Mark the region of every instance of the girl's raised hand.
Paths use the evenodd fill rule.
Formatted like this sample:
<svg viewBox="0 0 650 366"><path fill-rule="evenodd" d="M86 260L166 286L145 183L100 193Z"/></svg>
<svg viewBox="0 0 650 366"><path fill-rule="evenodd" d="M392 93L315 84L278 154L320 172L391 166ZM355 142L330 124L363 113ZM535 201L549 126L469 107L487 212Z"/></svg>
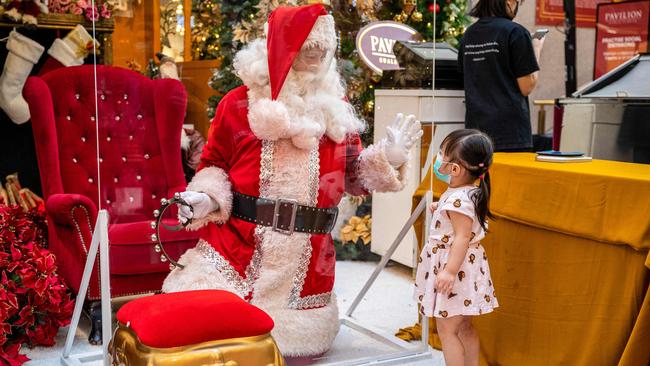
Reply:
<svg viewBox="0 0 650 366"><path fill-rule="evenodd" d="M438 207L439 203L437 202L433 202L429 205L429 209L432 214Z"/></svg>

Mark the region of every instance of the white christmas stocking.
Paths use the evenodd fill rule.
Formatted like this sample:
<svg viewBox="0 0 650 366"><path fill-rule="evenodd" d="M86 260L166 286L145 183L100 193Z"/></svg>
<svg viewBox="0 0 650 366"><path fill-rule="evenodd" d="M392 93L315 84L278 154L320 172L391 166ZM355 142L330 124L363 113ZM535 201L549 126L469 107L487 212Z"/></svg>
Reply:
<svg viewBox="0 0 650 366"><path fill-rule="evenodd" d="M0 108L4 110L11 120L17 124L21 124L27 122L30 118L29 108L22 95L22 91L26 80L35 64L37 63L44 51L44 47L32 40L14 31L10 32L7 44L8 53L0 80Z"/></svg>

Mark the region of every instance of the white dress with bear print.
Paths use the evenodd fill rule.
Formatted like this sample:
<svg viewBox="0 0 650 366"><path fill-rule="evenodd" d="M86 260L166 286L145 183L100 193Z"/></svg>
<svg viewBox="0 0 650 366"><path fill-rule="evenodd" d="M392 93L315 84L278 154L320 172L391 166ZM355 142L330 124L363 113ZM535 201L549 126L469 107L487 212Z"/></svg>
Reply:
<svg viewBox="0 0 650 366"><path fill-rule="evenodd" d="M485 236L485 232L479 223L470 195L476 187L465 186L456 188L449 188L442 195L439 201L438 207L433 214L428 239L420 254L415 285L415 299L420 303L419 308L421 313L429 317L445 318L461 315L473 316L491 312L499 305L496 298L485 251L480 242ZM436 277L445 267L450 253L450 249L454 242L454 230L447 211L455 211L473 219L471 239L465 258L458 272L450 294L444 295L437 292L434 288Z"/></svg>

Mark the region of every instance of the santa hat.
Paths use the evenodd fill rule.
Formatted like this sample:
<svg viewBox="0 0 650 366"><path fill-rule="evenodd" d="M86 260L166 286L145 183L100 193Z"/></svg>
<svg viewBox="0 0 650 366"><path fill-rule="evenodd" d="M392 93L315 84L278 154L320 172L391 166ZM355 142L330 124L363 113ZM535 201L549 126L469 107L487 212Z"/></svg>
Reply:
<svg viewBox="0 0 650 366"><path fill-rule="evenodd" d="M332 50L336 45L336 37L333 18L320 3L297 7L279 7L270 14L268 21L267 43L269 72L272 100L277 99L291 67L302 46L307 42L317 44L322 47Z"/></svg>

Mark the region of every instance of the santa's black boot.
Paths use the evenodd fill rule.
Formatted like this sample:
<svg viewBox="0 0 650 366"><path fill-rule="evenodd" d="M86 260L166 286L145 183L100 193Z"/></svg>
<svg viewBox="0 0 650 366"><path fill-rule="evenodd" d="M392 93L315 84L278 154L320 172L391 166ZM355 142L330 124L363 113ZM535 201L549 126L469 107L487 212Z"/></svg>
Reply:
<svg viewBox="0 0 650 366"><path fill-rule="evenodd" d="M91 328L88 339L89 343L93 345L102 345L102 320L101 305L101 301L90 301L86 306L85 312L86 311L91 323Z"/></svg>

